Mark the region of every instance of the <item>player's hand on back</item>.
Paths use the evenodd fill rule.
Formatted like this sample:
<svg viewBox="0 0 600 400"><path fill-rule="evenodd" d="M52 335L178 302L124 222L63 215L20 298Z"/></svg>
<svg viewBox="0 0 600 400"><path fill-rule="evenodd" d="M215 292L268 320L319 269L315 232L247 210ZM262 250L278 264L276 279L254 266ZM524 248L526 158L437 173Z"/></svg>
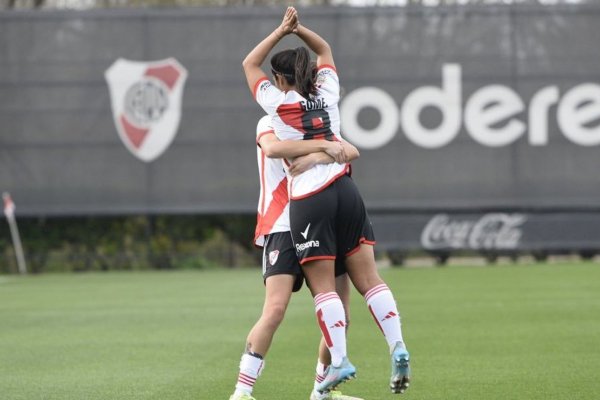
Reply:
<svg viewBox="0 0 600 400"><path fill-rule="evenodd" d="M326 141L326 148L325 152L330 156L338 163L343 164L347 162L347 156L344 148L341 142L337 141Z"/></svg>
<svg viewBox="0 0 600 400"><path fill-rule="evenodd" d="M318 153L312 153L307 155L301 156L294 159L289 168L289 174L293 177L295 177L310 169L319 163Z"/></svg>

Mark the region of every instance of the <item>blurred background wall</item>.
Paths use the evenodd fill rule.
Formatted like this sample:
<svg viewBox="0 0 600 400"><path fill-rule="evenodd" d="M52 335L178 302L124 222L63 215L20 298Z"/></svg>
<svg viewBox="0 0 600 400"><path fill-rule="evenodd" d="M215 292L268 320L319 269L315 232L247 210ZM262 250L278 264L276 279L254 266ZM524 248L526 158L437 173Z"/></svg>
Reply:
<svg viewBox="0 0 600 400"><path fill-rule="evenodd" d="M589 258L600 244L600 182L598 150L600 139L599 6L584 3L566 4L438 4L434 7L419 3L393 7L307 7L300 10L302 21L328 39L333 49L342 85L343 134L362 151L352 170L372 216L380 248L398 254L424 249L443 258L455 251L468 250L488 254L530 252L540 257L555 252L578 252ZM106 231L123 239L123 225L133 226L127 216L137 217L146 252L153 255L163 246L165 254L180 254L174 236L189 244L233 224L232 242L248 248L258 195L258 179L254 146L254 128L262 113L248 91L241 70L241 60L250 49L280 22L281 7L226 7L144 8L139 5L193 5L193 1L168 2L104 1L15 1L6 1L0 19L0 189L11 193L24 220L26 241L41 230L54 231L59 221L79 221L72 239L56 238L61 248L87 235L92 254L102 239L92 232ZM124 107L122 112L158 120L180 102L180 119L164 132L147 122L148 137L172 136L153 160L140 158L139 152L150 140L133 143L114 107ZM105 74L117 60L145 62L139 75L117 82L125 97L113 99ZM179 64L186 73L179 100L169 88L169 76L158 74L155 87L147 83L148 71L174 71ZM202 232L179 227L194 220L215 222ZM9 240L6 234L4 270L12 268ZM114 254L125 254L126 242L115 238ZM284 40L282 48L300 44L292 38ZM93 227L115 224L114 229ZM74 7L86 10L55 10Z"/></svg>

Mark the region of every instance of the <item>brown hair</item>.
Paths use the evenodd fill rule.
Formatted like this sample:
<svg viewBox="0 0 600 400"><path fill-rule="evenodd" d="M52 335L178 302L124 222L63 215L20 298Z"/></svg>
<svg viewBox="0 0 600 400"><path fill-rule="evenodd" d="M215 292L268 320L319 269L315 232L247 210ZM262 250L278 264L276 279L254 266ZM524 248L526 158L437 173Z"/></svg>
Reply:
<svg viewBox="0 0 600 400"><path fill-rule="evenodd" d="M270 60L273 74L278 74L283 76L288 84L296 86L297 90L303 97L307 98L311 95L316 95L316 90L315 81L317 72L315 64L311 61L309 51L302 46L295 49L290 49L281 51L275 54Z"/></svg>

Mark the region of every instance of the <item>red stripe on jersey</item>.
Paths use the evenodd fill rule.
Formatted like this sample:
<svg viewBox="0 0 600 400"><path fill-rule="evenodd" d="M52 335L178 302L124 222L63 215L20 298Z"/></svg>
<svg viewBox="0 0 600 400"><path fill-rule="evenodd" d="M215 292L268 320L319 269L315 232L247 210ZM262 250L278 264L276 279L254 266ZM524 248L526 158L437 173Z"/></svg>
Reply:
<svg viewBox="0 0 600 400"><path fill-rule="evenodd" d="M264 135L269 134L274 134L274 130L266 130L268 131L261 132L261 133L257 135L256 142L259 147L260 147L260 140Z"/></svg>
<svg viewBox="0 0 600 400"><path fill-rule="evenodd" d="M264 214L266 194L265 191L266 186L265 179L265 155L262 151L260 152L261 156L260 176L261 186L262 190L261 191L262 198L260 200L261 202L260 209L257 215L257 225L256 223L254 242L263 234L261 229L262 227L262 217Z"/></svg>
<svg viewBox="0 0 600 400"><path fill-rule="evenodd" d="M253 94L253 96L256 100L258 88L263 81L268 81L268 78L264 77L261 77L255 84L252 92Z"/></svg>
<svg viewBox="0 0 600 400"><path fill-rule="evenodd" d="M304 111L300 102L288 104L282 104L278 107L276 111L279 116L284 123L289 126L303 133L307 132L303 129L302 118Z"/></svg>
<svg viewBox="0 0 600 400"><path fill-rule="evenodd" d="M313 128L318 129L323 128L324 125L323 120L322 118L318 117L316 118L312 118L311 120L313 127Z"/></svg>
<svg viewBox="0 0 600 400"><path fill-rule="evenodd" d="M327 68L331 69L337 73L337 71L335 67L331 65L327 64L323 64L318 67L318 71L322 70L323 69Z"/></svg>
<svg viewBox="0 0 600 400"><path fill-rule="evenodd" d="M273 192L271 201L268 209L264 212L264 203L265 199L263 197L263 203L261 207L263 213L259 214L259 219L257 225L257 229L255 233L255 238L261 235L269 234L275 223L282 214L289 201L287 186L287 178L284 178ZM265 187L263 181L263 188Z"/></svg>
<svg viewBox="0 0 600 400"><path fill-rule="evenodd" d="M313 191L303 195L299 196L291 196L290 194L290 199L293 200L300 200L311 196L325 189L330 185L336 180L347 173L348 172L350 168L350 164L346 164L346 167L338 174L333 177L321 187ZM291 193L293 193L293 189L291 189ZM292 186L293 184L293 178L292 180Z"/></svg>

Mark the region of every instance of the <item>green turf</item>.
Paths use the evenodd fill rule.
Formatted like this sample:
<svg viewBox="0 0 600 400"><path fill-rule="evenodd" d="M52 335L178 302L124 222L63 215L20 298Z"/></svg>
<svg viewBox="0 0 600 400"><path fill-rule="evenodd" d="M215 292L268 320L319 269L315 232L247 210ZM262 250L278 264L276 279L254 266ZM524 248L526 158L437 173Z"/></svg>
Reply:
<svg viewBox="0 0 600 400"><path fill-rule="evenodd" d="M246 334L260 312L263 292L259 269L199 272L86 274L80 275L0 276L0 398L9 400L26 399L208 399L228 399L236 382L238 364ZM410 347L415 380L406 395L397 396L387 393L388 361L386 345L358 295L354 294L348 353L358 369L358 379L341 387L347 392L372 400L399 398L408 399L477 400L500 399L600 399L600 264L580 263L571 265L523 265L382 270L383 277L396 294L403 317L405 337ZM286 320L278 333L254 393L258 400L307 399L312 384L318 334L310 297L305 289L293 298Z"/></svg>

